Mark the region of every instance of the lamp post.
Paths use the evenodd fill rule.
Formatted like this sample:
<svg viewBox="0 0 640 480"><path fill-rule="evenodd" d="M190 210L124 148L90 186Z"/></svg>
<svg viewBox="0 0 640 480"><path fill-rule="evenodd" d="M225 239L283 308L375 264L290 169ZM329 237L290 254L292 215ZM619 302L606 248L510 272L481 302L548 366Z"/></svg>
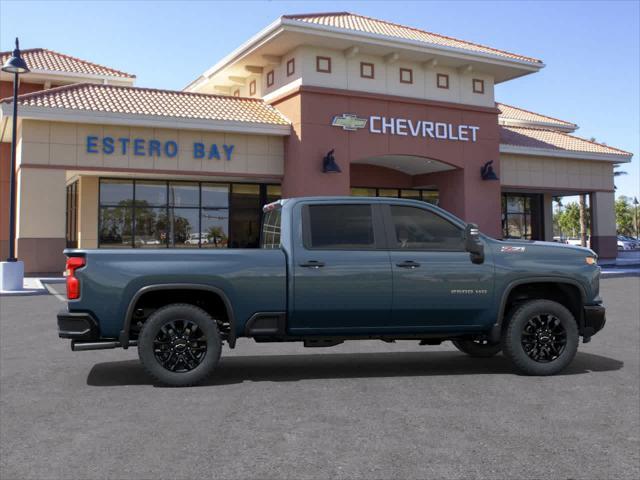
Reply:
<svg viewBox="0 0 640 480"><path fill-rule="evenodd" d="M638 207L639 203L637 197L634 197L633 203L634 207L634 220L636 235L636 240L638 240L639 236L639 231L638 233L639 228L637 214L638 216Z"/></svg>
<svg viewBox="0 0 640 480"><path fill-rule="evenodd" d="M11 57L5 63L1 68L3 72L14 73L12 135L10 170L9 215L9 254L6 262L3 261L0 290L21 290L23 281L24 269L22 263L17 261L15 252L16 230L16 183L15 179L16 161L17 114L17 105L19 74L28 73L29 69L21 54L19 47L19 41L16 37L16 46Z"/></svg>

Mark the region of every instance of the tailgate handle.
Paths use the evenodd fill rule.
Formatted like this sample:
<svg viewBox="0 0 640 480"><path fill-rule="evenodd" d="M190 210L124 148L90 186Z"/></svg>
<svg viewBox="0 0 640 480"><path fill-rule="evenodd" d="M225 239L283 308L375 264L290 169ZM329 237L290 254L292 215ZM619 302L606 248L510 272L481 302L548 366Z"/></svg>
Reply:
<svg viewBox="0 0 640 480"><path fill-rule="evenodd" d="M420 263L413 261L410 260L395 264L401 268L405 268L414 269L418 267L420 267Z"/></svg>
<svg viewBox="0 0 640 480"><path fill-rule="evenodd" d="M301 267L318 269L319 268L324 266L326 264L323 262L314 260L310 260L308 261L300 264Z"/></svg>

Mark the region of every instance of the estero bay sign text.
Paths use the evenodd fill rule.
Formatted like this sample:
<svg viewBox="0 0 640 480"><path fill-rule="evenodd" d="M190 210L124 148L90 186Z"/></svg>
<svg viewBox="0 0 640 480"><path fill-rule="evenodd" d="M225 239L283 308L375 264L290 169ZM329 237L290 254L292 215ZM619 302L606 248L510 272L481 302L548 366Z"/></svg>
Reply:
<svg viewBox="0 0 640 480"><path fill-rule="evenodd" d="M173 140L164 140L137 138L121 137L117 138L107 136L103 137L95 136L86 136L86 152L97 154L101 153L107 155L120 155L151 156L173 158L177 156L180 147L177 141ZM194 142L191 146L192 155L194 159L199 159L220 160L224 159L230 161L234 151L235 145L231 144L207 144L200 142Z"/></svg>

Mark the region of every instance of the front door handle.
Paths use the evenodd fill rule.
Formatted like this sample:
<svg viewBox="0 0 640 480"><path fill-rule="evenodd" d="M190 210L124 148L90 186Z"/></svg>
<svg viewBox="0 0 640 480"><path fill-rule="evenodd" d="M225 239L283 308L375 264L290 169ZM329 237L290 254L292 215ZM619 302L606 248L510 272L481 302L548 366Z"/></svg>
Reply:
<svg viewBox="0 0 640 480"><path fill-rule="evenodd" d="M414 269L420 267L420 263L413 261L409 260L407 261L395 264L399 267L402 268Z"/></svg>
<svg viewBox="0 0 640 480"><path fill-rule="evenodd" d="M309 261L302 263L299 264L301 267L317 269L322 267L326 264L324 262L320 261L313 260L309 260Z"/></svg>

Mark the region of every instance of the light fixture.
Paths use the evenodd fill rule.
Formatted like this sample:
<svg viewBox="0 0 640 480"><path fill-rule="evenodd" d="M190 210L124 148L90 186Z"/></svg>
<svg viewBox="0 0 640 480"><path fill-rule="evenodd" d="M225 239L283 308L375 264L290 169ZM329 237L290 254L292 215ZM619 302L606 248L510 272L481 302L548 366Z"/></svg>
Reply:
<svg viewBox="0 0 640 480"><path fill-rule="evenodd" d="M16 47L13 51L12 55L5 63L1 68L2 71L9 73L20 74L27 73L30 71L26 63L22 57L19 47L19 41L16 37Z"/></svg>
<svg viewBox="0 0 640 480"><path fill-rule="evenodd" d="M481 168L481 172L480 170L482 180L487 180L491 181L495 180L499 180L492 166L493 162L493 160L486 162Z"/></svg>
<svg viewBox="0 0 640 480"><path fill-rule="evenodd" d="M334 153L334 149L331 149L323 159L323 164L322 169L323 173L341 173L341 170L335 160Z"/></svg>

